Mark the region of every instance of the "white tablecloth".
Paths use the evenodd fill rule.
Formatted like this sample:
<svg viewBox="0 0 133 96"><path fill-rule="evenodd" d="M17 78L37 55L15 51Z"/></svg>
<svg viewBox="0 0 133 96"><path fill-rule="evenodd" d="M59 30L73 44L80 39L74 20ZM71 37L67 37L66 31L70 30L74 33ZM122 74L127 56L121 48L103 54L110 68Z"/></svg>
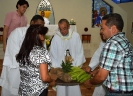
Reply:
<svg viewBox="0 0 133 96"><path fill-rule="evenodd" d="M48 35L54 35L57 31L58 33L58 28L59 30L58 25L44 25L49 28L49 30L47 34ZM76 25L70 25L70 29L73 31L77 32L77 30Z"/></svg>

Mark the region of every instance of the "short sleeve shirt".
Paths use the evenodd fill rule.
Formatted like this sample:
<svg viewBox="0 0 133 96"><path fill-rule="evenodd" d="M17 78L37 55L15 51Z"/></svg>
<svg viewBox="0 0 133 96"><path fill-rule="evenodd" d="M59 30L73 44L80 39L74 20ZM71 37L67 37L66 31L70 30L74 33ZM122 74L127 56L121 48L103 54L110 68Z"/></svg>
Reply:
<svg viewBox="0 0 133 96"><path fill-rule="evenodd" d="M12 31L16 28L18 27L22 27L27 26L27 19L24 15L20 16L19 15L17 12L18 11L13 11L15 12L11 12L7 13L4 23L4 25L8 26L9 30L8 31L8 37Z"/></svg>
<svg viewBox="0 0 133 96"><path fill-rule="evenodd" d="M30 53L29 60L30 58L30 64L28 65L26 64L24 65L20 63L19 66L20 64L20 74L21 80L19 88L19 96L38 96L42 93L44 89L48 88L48 83L42 81L40 76L39 67L40 64L48 64L48 65L50 69L51 61L48 51L43 47L35 46L34 47Z"/></svg>
<svg viewBox="0 0 133 96"><path fill-rule="evenodd" d="M104 85L113 90L122 91L132 91L133 89L133 48L131 44L127 39L124 32L119 32L119 33L115 35L109 39L107 41L104 47L103 46L103 50L100 57L100 64L101 68L102 68L109 71L109 74L104 82Z"/></svg>

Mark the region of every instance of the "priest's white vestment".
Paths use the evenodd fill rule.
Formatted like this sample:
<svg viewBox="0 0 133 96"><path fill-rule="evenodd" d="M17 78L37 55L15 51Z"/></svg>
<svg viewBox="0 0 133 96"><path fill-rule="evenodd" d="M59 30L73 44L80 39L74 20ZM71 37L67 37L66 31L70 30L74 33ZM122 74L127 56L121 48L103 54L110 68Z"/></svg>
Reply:
<svg viewBox="0 0 133 96"><path fill-rule="evenodd" d="M7 96L4 94L14 94L11 96L15 96L18 95L18 91L20 82L20 76L19 67L19 63L16 62L16 53L17 55L21 46L21 44L25 36L26 31L28 27L23 27L21 28L17 28L13 31L11 33L9 37L8 38L6 48L3 64L3 67L0 79L0 86L2 86L2 95L5 96ZM5 93L4 89L8 90L7 91L7 93Z"/></svg>
<svg viewBox="0 0 133 96"><path fill-rule="evenodd" d="M101 42L98 49L96 50L92 57L89 65L93 71L99 64L99 61L100 55L102 51L103 47L105 44L104 42ZM92 96L104 96L105 94L105 90L103 86L101 85L97 85L97 87L96 85Z"/></svg>
<svg viewBox="0 0 133 96"><path fill-rule="evenodd" d="M71 65L76 66L82 66L82 64L86 61L84 55L84 53L80 37L78 33L76 32L71 32L73 31L69 29L69 34L66 36L62 36L60 32L57 32L57 35L56 33L52 40L50 48L50 54L52 61L52 67L61 67L62 60L64 60L66 54L66 50L69 49L71 55L74 60L72 63L74 63ZM71 86L61 86L57 85L57 96L81 96L81 93L79 85Z"/></svg>

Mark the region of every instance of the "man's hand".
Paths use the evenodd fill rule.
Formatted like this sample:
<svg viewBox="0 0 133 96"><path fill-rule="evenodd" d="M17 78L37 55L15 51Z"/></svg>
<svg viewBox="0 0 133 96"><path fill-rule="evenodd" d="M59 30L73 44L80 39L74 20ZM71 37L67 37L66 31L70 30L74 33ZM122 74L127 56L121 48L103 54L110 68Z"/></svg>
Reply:
<svg viewBox="0 0 133 96"><path fill-rule="evenodd" d="M92 84L91 84L89 79L87 80L83 83L86 88L91 88L92 86Z"/></svg>
<svg viewBox="0 0 133 96"><path fill-rule="evenodd" d="M100 66L98 66L90 73L93 78L98 72L100 67Z"/></svg>
<svg viewBox="0 0 133 96"><path fill-rule="evenodd" d="M6 48L6 44L3 44L3 50L5 53Z"/></svg>
<svg viewBox="0 0 133 96"><path fill-rule="evenodd" d="M97 73L98 73L99 69L97 68L91 72L90 73L93 78Z"/></svg>
<svg viewBox="0 0 133 96"><path fill-rule="evenodd" d="M90 73L91 72L91 68L88 66L84 68L82 68L85 72Z"/></svg>

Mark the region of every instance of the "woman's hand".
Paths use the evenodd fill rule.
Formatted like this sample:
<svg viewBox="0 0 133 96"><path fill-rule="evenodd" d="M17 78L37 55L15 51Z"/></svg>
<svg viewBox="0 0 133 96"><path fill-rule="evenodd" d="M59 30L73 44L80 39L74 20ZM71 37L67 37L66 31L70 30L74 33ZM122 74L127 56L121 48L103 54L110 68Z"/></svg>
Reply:
<svg viewBox="0 0 133 96"><path fill-rule="evenodd" d="M53 81L49 83L49 86L55 86L56 84L55 80L51 80Z"/></svg>

